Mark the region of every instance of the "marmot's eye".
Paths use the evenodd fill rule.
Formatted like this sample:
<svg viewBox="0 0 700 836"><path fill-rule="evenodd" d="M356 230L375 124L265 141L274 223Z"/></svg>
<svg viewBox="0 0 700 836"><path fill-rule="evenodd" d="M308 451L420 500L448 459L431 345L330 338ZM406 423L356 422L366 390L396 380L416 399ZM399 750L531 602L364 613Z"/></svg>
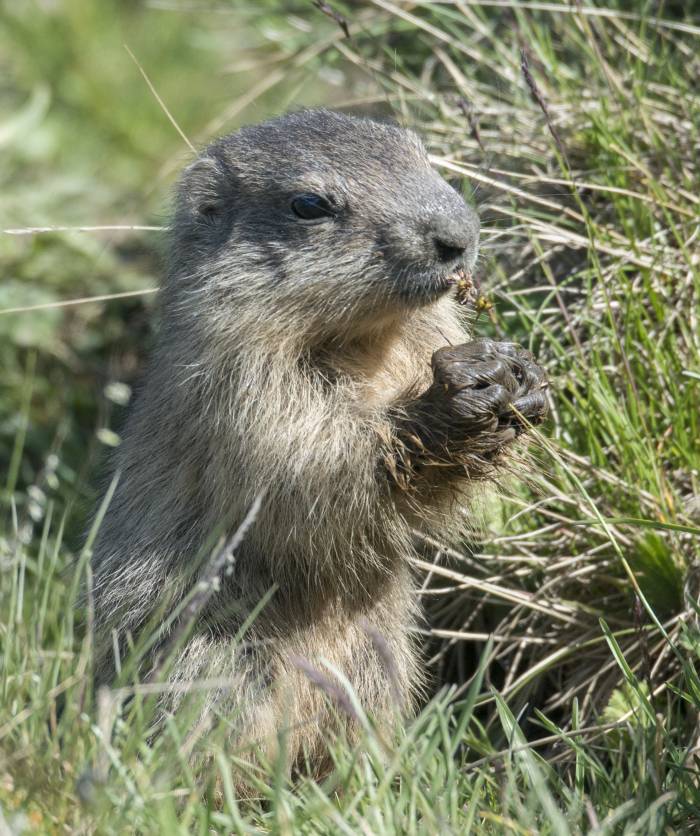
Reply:
<svg viewBox="0 0 700 836"><path fill-rule="evenodd" d="M336 217L337 213L326 199L321 196L309 193L305 193L297 196L292 200L291 205L292 210L296 216L304 220L319 220Z"/></svg>

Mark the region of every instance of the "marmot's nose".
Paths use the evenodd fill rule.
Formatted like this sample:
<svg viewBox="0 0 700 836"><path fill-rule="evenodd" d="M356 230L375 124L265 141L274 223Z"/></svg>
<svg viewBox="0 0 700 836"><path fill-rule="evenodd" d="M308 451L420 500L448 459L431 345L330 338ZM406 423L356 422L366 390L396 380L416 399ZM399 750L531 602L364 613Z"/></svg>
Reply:
<svg viewBox="0 0 700 836"><path fill-rule="evenodd" d="M431 237L437 259L440 263L449 264L465 257L471 257L475 254L478 240L479 228L478 216L471 209L457 215L439 213L430 220L428 233Z"/></svg>

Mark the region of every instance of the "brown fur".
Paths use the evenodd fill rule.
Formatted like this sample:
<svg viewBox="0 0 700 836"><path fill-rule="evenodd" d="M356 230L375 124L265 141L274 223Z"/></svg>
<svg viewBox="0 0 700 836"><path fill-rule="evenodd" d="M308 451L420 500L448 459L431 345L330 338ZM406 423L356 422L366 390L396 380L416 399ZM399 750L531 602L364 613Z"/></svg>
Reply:
<svg viewBox="0 0 700 836"><path fill-rule="evenodd" d="M161 295L161 328L146 378L130 414L116 462L120 479L96 544L94 560L98 677L107 682L115 675L114 640L123 653L127 635L138 637L164 600L172 607L194 586L211 535L235 529L261 489L266 491L262 511L237 553L233 571L206 607L173 669L172 681L186 682L203 677L229 678L237 687L211 693L208 705L232 718L236 744L255 739L272 752L278 729L290 726L289 762L306 751L321 769L324 738L333 727L328 702L310 670L332 677L326 662L346 675L364 708L381 721L393 716L396 698L407 712L423 679L411 633L418 617L409 566L415 525L440 540L457 541L467 525L461 502L473 481L492 468L515 433L510 403L534 419L542 413L541 398L527 400L543 379L526 355L485 342L467 351L460 307L446 292L455 269L474 265L479 222L459 196L432 170L418 138L400 128L323 111L307 111L243 130L214 144L187 170L180 185L171 238L170 267ZM294 216L289 201L304 192L332 196L335 216L308 222ZM273 586L277 589L240 644L232 640L257 601ZM448 345L461 347L443 363L435 352ZM392 664L377 649L376 635L383 636Z"/></svg>

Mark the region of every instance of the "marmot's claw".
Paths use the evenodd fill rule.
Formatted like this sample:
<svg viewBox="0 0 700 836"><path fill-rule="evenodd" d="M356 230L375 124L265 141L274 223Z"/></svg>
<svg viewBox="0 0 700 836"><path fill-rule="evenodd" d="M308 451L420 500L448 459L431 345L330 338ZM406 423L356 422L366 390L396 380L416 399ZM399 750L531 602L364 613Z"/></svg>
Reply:
<svg viewBox="0 0 700 836"><path fill-rule="evenodd" d="M521 416L527 420L528 424L535 425L541 423L546 416L548 409L548 405L544 388L539 390L531 392L520 398L512 404L512 416L515 421L518 431L524 431L528 426L522 421Z"/></svg>
<svg viewBox="0 0 700 836"><path fill-rule="evenodd" d="M484 387L463 388L453 394L448 396L450 400L450 411L454 418L455 423L468 425L471 433L484 429L492 432L499 426L499 417L507 412L513 398L512 391L500 384L495 383Z"/></svg>
<svg viewBox="0 0 700 836"><path fill-rule="evenodd" d="M431 400L440 402L441 412L447 413L454 430L469 436L481 436L485 433L498 435L500 443L508 440L531 424L539 423L546 416L547 408L545 373L529 352L510 342L498 342L484 339L461 345L442 348L435 352L432 359L434 383L430 391Z"/></svg>

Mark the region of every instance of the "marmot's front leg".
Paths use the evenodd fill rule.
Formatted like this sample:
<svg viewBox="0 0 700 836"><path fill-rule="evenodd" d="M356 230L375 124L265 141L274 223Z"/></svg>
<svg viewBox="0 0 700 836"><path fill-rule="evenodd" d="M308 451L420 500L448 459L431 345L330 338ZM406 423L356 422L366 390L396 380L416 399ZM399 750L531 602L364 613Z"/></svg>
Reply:
<svg viewBox="0 0 700 836"><path fill-rule="evenodd" d="M447 470L476 479L489 473L505 447L530 425L539 423L547 413L545 374L529 352L512 343L484 339L457 346L441 348L432 357L434 382L424 394L408 405L396 421L393 450L386 460L393 479L404 490L417 482L451 477Z"/></svg>

